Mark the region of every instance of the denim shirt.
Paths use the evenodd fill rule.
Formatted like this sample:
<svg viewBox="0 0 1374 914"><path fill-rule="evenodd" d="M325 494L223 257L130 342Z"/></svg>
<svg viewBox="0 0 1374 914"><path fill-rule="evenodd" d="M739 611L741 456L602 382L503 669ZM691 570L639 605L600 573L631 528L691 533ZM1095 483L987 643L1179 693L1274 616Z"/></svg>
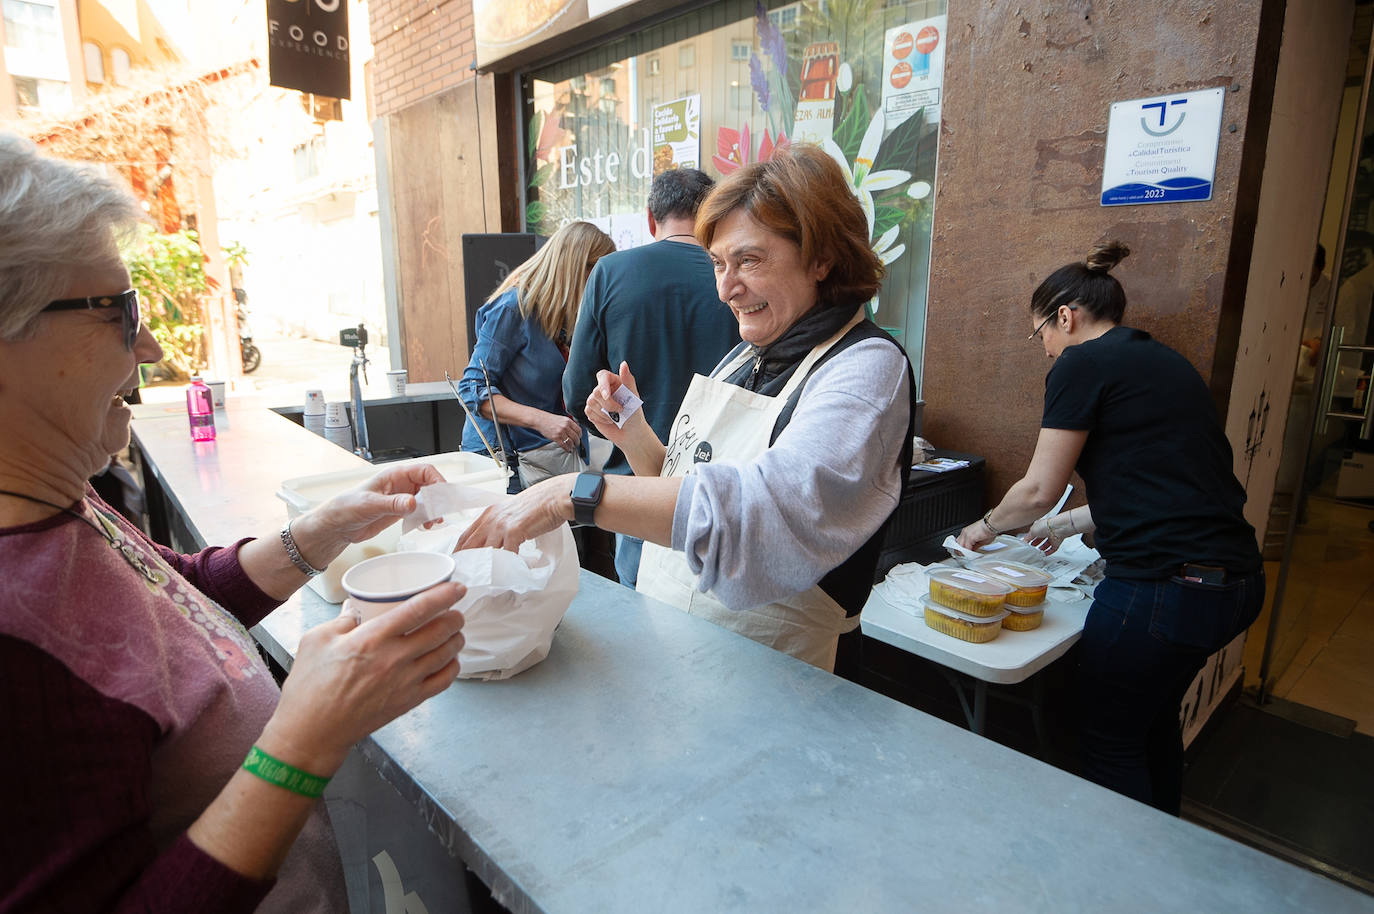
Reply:
<svg viewBox="0 0 1374 914"><path fill-rule="evenodd" d="M561 386L565 360L557 345L547 337L535 319L525 320L520 314L516 290L511 289L481 307L475 318L476 341L471 358L458 384L459 396L474 416L478 427L494 448L498 446L493 422L480 414L479 405L493 394L500 394L518 403L558 415L565 414ZM548 439L532 429L509 424L498 412L506 444L521 452L548 443ZM469 420L463 427L462 450L482 452L487 449ZM487 377L482 376L485 363Z"/></svg>

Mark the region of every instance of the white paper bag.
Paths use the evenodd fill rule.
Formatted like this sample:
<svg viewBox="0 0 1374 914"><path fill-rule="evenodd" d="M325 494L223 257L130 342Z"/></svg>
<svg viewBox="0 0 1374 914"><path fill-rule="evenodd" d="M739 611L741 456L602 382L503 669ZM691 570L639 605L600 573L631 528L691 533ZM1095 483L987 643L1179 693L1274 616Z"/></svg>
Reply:
<svg viewBox="0 0 1374 914"><path fill-rule="evenodd" d="M460 678L501 679L512 677L547 657L556 628L578 590L579 564L574 541L567 524L521 545L519 554L493 548L467 549L454 553L455 569L452 579L466 584L468 594L454 607L464 613L464 646L459 655ZM499 503L509 496L454 484L445 483L424 487L417 496L417 509L404 520L398 550L452 552L460 536L485 507ZM425 530L423 523L442 517L443 522Z"/></svg>

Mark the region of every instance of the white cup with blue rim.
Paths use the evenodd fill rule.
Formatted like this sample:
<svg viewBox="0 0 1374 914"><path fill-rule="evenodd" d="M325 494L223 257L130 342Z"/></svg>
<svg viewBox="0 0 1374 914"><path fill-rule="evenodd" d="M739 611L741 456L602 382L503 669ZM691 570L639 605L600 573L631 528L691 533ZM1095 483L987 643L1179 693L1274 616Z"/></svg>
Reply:
<svg viewBox="0 0 1374 914"><path fill-rule="evenodd" d="M455 562L451 554L427 552L399 552L374 557L360 562L344 573L341 583L347 595L342 611L355 613L365 622L393 608L410 598L450 579L455 569Z"/></svg>

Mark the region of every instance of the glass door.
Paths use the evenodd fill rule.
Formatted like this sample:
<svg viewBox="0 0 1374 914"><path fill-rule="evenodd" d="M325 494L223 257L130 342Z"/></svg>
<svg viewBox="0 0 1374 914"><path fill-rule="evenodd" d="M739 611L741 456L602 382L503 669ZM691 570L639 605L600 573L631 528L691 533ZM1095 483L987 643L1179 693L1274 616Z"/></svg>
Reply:
<svg viewBox="0 0 1374 914"><path fill-rule="evenodd" d="M1265 550L1265 559L1279 559L1277 573L1269 578L1274 595L1264 639L1258 685L1261 701L1277 697L1357 720L1362 730L1374 733L1374 699L1369 698L1368 678L1374 674L1365 658L1374 657L1374 397L1368 389L1374 357L1374 165L1374 111L1369 103L1371 17L1357 14L1351 51L1351 68L1332 163L1332 177L1323 234L1314 265L1283 450Z"/></svg>

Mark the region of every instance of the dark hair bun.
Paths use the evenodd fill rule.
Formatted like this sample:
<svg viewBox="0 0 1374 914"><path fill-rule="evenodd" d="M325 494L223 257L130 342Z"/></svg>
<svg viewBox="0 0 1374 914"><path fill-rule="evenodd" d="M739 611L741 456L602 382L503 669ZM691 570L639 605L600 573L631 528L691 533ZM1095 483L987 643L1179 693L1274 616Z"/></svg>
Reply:
<svg viewBox="0 0 1374 914"><path fill-rule="evenodd" d="M1086 265L1089 270L1102 273L1108 272L1130 253L1130 249L1122 242L1113 240L1094 247L1087 257Z"/></svg>

